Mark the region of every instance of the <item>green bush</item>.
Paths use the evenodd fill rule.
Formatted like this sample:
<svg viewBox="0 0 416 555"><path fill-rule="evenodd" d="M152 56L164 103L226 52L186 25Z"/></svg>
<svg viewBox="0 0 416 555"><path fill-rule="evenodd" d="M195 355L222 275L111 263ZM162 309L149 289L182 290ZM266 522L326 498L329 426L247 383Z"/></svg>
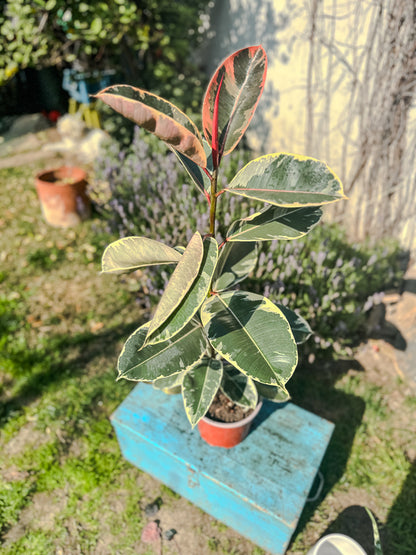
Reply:
<svg viewBox="0 0 416 555"><path fill-rule="evenodd" d="M55 65L61 66L71 64L84 71L111 68L123 72L130 83L158 92L182 105L194 105L193 88L201 87L201 77L192 63L192 53L202 41L204 27L201 22L201 15L207 4L207 0L184 0L174 3L169 0L143 0L139 3L132 0L115 0L91 2L76 0L6 0L0 9L0 28L3 39L0 43L0 85L6 83L17 71L29 67L40 68ZM181 85L185 73L191 76L185 89ZM188 99L182 101L184 94Z"/></svg>
<svg viewBox="0 0 416 555"><path fill-rule="evenodd" d="M253 274L251 287L258 291L261 282L264 295L290 308L294 309L307 320L314 332L314 337L304 346L306 353L324 354L328 350L331 354L348 355L352 354L351 347L363 338L364 328L368 312L374 305L382 301L383 293L387 288L398 287L403 273L403 257L398 245L392 241L369 244L351 244L347 239L346 232L337 225L319 224L308 236L298 240L282 242L272 241L260 254L257 267Z"/></svg>

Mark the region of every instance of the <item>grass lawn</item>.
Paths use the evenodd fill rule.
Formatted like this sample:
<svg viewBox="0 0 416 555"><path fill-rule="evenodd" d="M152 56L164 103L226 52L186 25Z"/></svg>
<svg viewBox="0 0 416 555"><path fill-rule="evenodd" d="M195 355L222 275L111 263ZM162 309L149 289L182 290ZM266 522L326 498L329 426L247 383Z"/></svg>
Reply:
<svg viewBox="0 0 416 555"><path fill-rule="evenodd" d="M0 546L3 554L150 554L159 552L139 541L144 524L157 518L163 531L176 529L173 541L163 540L163 553L260 555L264 551L196 508L157 481L134 468L122 458L108 417L129 391L133 384L115 382L115 364L124 339L146 318L136 293L141 287L133 277L99 275L101 252L112 238L99 231L99 219L93 219L76 228L65 230L51 228L43 221L33 184L34 166L0 171L1 234L0 265ZM321 468L324 485L316 500L307 504L288 552L292 555L306 553L311 544L328 530L360 535L364 547L371 553L371 525L362 507L370 507L379 522L385 555L414 555L416 551L416 508L415 397L391 368L374 364L364 365L365 352L354 361L329 361L318 367L301 367L289 384L294 402L336 423L335 432ZM160 508L156 515L149 515L152 502Z"/></svg>

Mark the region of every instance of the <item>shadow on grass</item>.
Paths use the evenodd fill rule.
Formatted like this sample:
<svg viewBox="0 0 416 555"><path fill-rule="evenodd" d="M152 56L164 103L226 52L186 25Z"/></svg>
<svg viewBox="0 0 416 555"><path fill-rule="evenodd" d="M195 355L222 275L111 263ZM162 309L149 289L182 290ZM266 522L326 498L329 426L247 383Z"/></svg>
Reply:
<svg viewBox="0 0 416 555"><path fill-rule="evenodd" d="M396 555L408 555L416 553L416 535L415 531L416 515L416 463L414 461L403 485L400 493L396 499L388 515L385 529L387 546L383 549L386 554L393 553Z"/></svg>
<svg viewBox="0 0 416 555"><path fill-rule="evenodd" d="M80 376L86 372L86 368L96 357L117 357L116 345L119 340L126 339L141 323L133 323L96 333L87 332L74 335L54 335L49 337L45 346L29 351L26 346L16 350L7 356L8 362L16 371L14 377L17 382L14 393L4 402L0 405L0 428L4 425L10 415L21 410L35 401L50 389L64 384L64 382L75 376Z"/></svg>
<svg viewBox="0 0 416 555"><path fill-rule="evenodd" d="M364 370L357 361L351 361L338 361L326 362L321 366L302 366L297 369L289 384L289 389L294 403L311 412L334 423L335 427L333 434L320 467L324 480L323 487L317 499L306 503L292 540L303 530L315 511L317 507L340 479L344 473L356 432L361 423L365 408L365 402L360 397L335 389L334 385L339 378L351 368L360 371ZM315 483L312 488L311 495L317 491Z"/></svg>
<svg viewBox="0 0 416 555"><path fill-rule="evenodd" d="M324 532L322 536L335 533L343 534L352 538L363 548L368 555L372 555L374 552L374 537L372 524L370 518L365 509L365 507L357 505L353 505L343 510Z"/></svg>

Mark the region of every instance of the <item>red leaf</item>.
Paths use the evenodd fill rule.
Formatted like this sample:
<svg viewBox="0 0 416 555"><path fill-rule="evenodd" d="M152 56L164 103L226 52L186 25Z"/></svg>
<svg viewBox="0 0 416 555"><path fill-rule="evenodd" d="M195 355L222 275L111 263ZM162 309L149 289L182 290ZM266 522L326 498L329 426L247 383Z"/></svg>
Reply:
<svg viewBox="0 0 416 555"><path fill-rule="evenodd" d="M214 106L213 117L212 142L212 150L213 166L215 170L218 166L220 161L219 158L218 128L218 117L219 101L220 93L224 77L224 73L221 77L216 94Z"/></svg>
<svg viewBox="0 0 416 555"><path fill-rule="evenodd" d="M208 86L204 99L202 112L204 133L208 142L213 149L216 130L213 113L217 113L218 121L218 151L219 157L232 151L241 139L250 122L264 88L267 68L267 59L266 54L262 46L252 46L240 50L229 56L217 69ZM214 106L218 105L217 112Z"/></svg>

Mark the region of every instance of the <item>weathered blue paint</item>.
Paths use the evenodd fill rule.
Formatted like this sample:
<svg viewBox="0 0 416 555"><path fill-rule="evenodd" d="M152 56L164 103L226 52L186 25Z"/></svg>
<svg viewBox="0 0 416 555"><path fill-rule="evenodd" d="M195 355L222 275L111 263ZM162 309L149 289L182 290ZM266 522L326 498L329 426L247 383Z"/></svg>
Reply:
<svg viewBox="0 0 416 555"><path fill-rule="evenodd" d="M201 508L273 554L283 555L294 531L333 430L333 424L290 403L280 406L266 401L249 435L241 444L229 450L210 446L201 439L197 430L191 429L184 413L181 396L164 394L142 383L136 387L114 413L112 419L123 455L136 466L152 475Z"/></svg>

